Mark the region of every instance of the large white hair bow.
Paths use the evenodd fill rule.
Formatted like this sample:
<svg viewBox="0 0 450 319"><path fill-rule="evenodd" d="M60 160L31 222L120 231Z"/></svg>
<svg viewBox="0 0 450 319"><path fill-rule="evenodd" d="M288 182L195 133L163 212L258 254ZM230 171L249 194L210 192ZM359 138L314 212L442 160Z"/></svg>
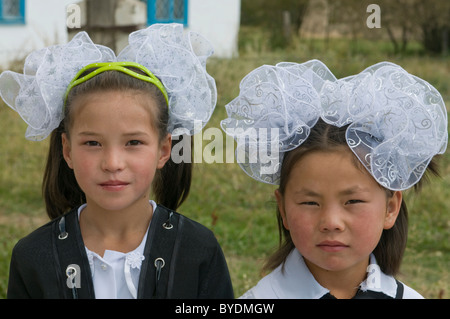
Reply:
<svg viewBox="0 0 450 319"><path fill-rule="evenodd" d="M339 127L349 125L346 131L347 144L361 162L380 185L392 190L405 190L417 183L424 173L433 156L445 153L448 140L446 107L439 92L427 82L407 72L399 66L388 62L379 63L369 67L359 74L338 80L323 63L317 60L312 60L302 64L282 62L274 66L263 65L250 73L241 81L239 95L226 106L228 117L220 123L224 131L235 138L237 142L236 155L243 160L238 163L246 173L257 180L273 184L279 183L281 161L285 153L299 146L308 138L310 130L317 122L319 118L332 125ZM261 158L261 149L268 150L275 148L276 152L267 152L266 158ZM279 165L273 166L274 161Z"/></svg>
<svg viewBox="0 0 450 319"><path fill-rule="evenodd" d="M43 140L59 125L63 118L64 95L69 84L79 70L91 63L108 62L135 62L144 66L160 79L166 89L169 99L169 131L174 135L187 133L191 135L200 131L209 120L216 104L217 96L215 81L206 71L206 59L214 53L210 42L195 32L184 33L182 24L155 24L145 29L133 32L129 37L129 44L116 56L112 50L107 47L93 43L86 32L79 32L68 44L51 46L31 53L26 57L23 74L10 71L3 72L0 76L0 95L7 104L18 113L28 125L25 137L30 140Z"/></svg>

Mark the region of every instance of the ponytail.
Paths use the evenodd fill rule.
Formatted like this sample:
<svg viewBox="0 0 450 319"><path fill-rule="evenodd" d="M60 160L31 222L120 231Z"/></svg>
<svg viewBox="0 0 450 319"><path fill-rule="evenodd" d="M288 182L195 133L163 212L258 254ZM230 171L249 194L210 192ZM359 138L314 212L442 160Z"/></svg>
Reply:
<svg viewBox="0 0 450 319"><path fill-rule="evenodd" d="M46 165L43 178L42 191L47 213L51 220L57 218L73 208L81 205L86 201L84 193L79 187L74 175L73 170L69 168L63 156L62 143L62 134L64 131L64 124L62 122L59 128L52 132L50 139L50 146Z"/></svg>
<svg viewBox="0 0 450 319"><path fill-rule="evenodd" d="M162 169L157 170L152 184L152 188L156 202L170 209L175 210L185 201L188 196L190 190L193 164L192 159L192 151L191 153L191 160L187 162L174 163L171 156ZM183 134L183 138L176 140L172 139L172 151L175 145L182 142L186 137L191 139L190 145L192 150L192 137Z"/></svg>
<svg viewBox="0 0 450 319"><path fill-rule="evenodd" d="M396 275L399 271L404 253L406 248L408 231L408 211L406 203L403 198L400 209L400 210L393 228L383 230L380 240L373 253L382 271L388 275ZM422 188L423 184L429 181L430 176L440 177L437 161L437 158L433 158L429 164L426 171L419 183L414 185L414 191L417 195ZM393 197L393 192L389 190L386 190L388 196Z"/></svg>
<svg viewBox="0 0 450 319"><path fill-rule="evenodd" d="M395 223L392 228L383 230L380 240L373 252L373 253L380 268L385 274L394 276L398 273L400 268L402 259L406 248L408 227L408 212L406 204L402 199L401 207Z"/></svg>

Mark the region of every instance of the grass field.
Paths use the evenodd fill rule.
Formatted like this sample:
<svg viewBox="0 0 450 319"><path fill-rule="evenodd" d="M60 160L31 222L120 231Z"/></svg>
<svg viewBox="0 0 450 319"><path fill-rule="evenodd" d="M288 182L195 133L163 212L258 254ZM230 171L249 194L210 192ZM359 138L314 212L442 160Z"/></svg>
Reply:
<svg viewBox="0 0 450 319"><path fill-rule="evenodd" d="M278 238L275 216L274 186L259 183L248 177L235 163L223 164L201 164L196 164L190 197L180 209L181 213L202 223L213 230L223 248L230 269L236 296L240 295L255 284L261 277L261 268L264 258L277 246ZM418 49L402 57L392 55L389 43L379 42L335 40L326 41L314 40L296 41L291 47L283 51L268 51L263 37L246 35L240 42L240 57L228 60L214 59L208 63L208 71L216 79L219 95L216 111L207 127L219 127L219 121L225 117L224 105L237 95L239 83L243 76L261 64L274 64L281 61L303 62L313 58L321 59L337 77L347 76L361 71L368 66L380 61L388 60L401 65L409 72L425 79L442 92L448 109L450 102L450 58L424 56ZM19 238L47 221L40 193L40 186L47 148L47 142L28 142L23 137L26 127L17 114L0 103L0 298L5 298L11 250ZM440 159L442 179L433 179L420 194L406 193L410 216L410 226L408 246L399 278L428 298L450 298L450 244L449 240L450 226L450 157L448 152ZM211 142L203 140L203 146Z"/></svg>

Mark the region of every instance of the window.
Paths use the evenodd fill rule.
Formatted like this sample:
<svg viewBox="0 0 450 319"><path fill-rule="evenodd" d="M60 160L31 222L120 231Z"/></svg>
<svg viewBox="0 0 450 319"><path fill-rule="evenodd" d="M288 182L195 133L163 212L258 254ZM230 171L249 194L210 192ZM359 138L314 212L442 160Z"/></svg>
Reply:
<svg viewBox="0 0 450 319"><path fill-rule="evenodd" d="M0 0L0 24L25 24L25 0Z"/></svg>
<svg viewBox="0 0 450 319"><path fill-rule="evenodd" d="M188 0L147 0L148 24L161 23L169 23L173 22L180 23L187 25L187 18Z"/></svg>

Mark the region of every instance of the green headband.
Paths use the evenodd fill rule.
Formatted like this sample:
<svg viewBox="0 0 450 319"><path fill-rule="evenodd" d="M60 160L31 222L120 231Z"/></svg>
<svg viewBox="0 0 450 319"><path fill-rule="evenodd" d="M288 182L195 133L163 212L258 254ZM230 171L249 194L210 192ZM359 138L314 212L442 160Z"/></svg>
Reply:
<svg viewBox="0 0 450 319"><path fill-rule="evenodd" d="M71 81L66 91L64 98L64 106L65 106L68 95L71 89L76 86L82 83L103 72L112 70L122 72L138 79L154 84L163 94L165 98L167 105L169 104L168 100L168 96L166 90L160 80L151 72L145 67L140 64L133 62L107 62L103 63L96 63L90 64L82 68ZM133 67L137 68L145 73L147 75L143 75L136 72L127 68L128 67ZM80 78L78 77L82 74L87 70L91 69L93 68L97 68L88 74Z"/></svg>

